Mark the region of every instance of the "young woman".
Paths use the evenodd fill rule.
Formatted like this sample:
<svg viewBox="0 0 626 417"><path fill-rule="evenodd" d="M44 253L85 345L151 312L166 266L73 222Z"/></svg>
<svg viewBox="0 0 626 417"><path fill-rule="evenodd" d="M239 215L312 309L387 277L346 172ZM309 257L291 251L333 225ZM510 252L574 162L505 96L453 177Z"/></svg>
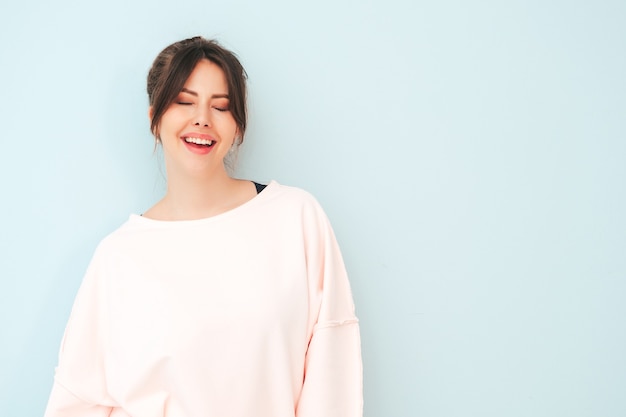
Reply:
<svg viewBox="0 0 626 417"><path fill-rule="evenodd" d="M167 189L164 197L142 215L131 215L128 221L99 244L77 296L62 343L55 381L46 413L46 417L356 417L362 415L362 377L359 330L345 268L329 222L315 199L305 191L273 182L264 185L231 177L224 165L232 151L242 143L246 126L246 96L245 73L236 56L213 41L197 37L171 44L158 55L148 75L149 116L156 141L162 145L167 175Z"/></svg>

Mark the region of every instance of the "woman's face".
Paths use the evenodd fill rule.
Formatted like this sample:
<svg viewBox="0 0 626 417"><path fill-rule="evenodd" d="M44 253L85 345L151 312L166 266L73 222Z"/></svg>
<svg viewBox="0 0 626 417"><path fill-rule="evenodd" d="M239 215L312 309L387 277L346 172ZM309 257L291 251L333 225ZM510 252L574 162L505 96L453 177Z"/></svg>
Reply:
<svg viewBox="0 0 626 417"><path fill-rule="evenodd" d="M225 170L223 161L233 143L238 132L236 123L229 109L228 86L224 73L220 67L211 61L204 59L199 61L187 80L182 90L163 115L160 124L160 137L163 147L168 176L183 174L184 175L202 176L209 175L217 170Z"/></svg>

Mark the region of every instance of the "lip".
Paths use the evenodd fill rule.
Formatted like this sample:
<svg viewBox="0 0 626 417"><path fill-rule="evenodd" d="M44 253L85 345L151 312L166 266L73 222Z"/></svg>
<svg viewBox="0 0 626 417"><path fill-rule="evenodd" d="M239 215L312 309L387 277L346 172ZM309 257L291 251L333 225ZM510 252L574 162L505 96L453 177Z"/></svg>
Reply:
<svg viewBox="0 0 626 417"><path fill-rule="evenodd" d="M192 132L188 133L184 133L180 138L180 139L188 150L193 153L199 155L205 155L209 153L215 146L216 142L215 138L210 135L199 133ZM209 146L198 145L191 143L185 141L185 138L191 138L189 137L213 141L213 145Z"/></svg>

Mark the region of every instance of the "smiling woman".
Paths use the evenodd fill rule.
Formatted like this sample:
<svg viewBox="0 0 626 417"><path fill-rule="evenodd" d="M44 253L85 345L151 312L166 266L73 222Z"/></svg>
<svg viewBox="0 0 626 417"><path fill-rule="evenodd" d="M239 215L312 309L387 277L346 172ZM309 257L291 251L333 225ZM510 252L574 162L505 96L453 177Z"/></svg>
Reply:
<svg viewBox="0 0 626 417"><path fill-rule="evenodd" d="M100 243L87 271L66 329L46 417L134 416L149 417L197 416L324 417L358 417L362 415L362 377L359 329L344 264L328 219L315 199L305 191L271 182L266 185L229 176L224 163L230 150L242 143L246 126L246 100L245 73L236 56L213 41L198 37L171 44L156 59L148 77L151 129L164 151L168 185L164 197L141 215L135 215Z"/></svg>
<svg viewBox="0 0 626 417"><path fill-rule="evenodd" d="M231 178L225 168L224 161L231 151L242 143L247 123L245 71L236 56L223 48L216 42L197 37L170 45L157 56L148 76L148 92L150 107L151 129L156 139L163 147L168 180L168 191L162 200L146 212L143 216L164 220L203 218L236 207L254 196L255 190L250 181L242 181ZM190 196L195 197L193 202L180 203ZM205 193L201 203L196 197ZM213 187L222 189L217 192ZM223 198L216 202L218 196Z"/></svg>
<svg viewBox="0 0 626 417"><path fill-rule="evenodd" d="M180 92L169 105L155 128L155 134L163 147L168 178L168 188L171 192L159 203L145 213L146 217L165 219L173 219L174 211L179 209L173 207L172 194L193 181L199 181L204 189L207 184L231 184L237 192L233 202L223 201L228 205L239 205L244 200L251 198L254 194L249 181L238 181L230 179L223 162L228 154L239 142L238 136L243 129L236 121L230 109L228 87L224 71L216 64L204 58L197 62ZM218 213L210 207L195 207L201 210L192 216L204 217ZM214 207L219 210L227 209L228 206ZM187 214L180 213L184 218Z"/></svg>

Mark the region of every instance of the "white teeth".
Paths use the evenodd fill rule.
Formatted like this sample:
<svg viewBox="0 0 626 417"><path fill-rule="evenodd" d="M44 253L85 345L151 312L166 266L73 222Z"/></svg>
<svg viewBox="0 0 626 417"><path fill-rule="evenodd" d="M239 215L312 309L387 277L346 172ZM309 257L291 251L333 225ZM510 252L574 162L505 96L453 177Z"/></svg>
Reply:
<svg viewBox="0 0 626 417"><path fill-rule="evenodd" d="M189 143L192 143L200 145L208 145L208 146L212 145L213 141L206 139L197 138L189 137L185 137L184 140Z"/></svg>

